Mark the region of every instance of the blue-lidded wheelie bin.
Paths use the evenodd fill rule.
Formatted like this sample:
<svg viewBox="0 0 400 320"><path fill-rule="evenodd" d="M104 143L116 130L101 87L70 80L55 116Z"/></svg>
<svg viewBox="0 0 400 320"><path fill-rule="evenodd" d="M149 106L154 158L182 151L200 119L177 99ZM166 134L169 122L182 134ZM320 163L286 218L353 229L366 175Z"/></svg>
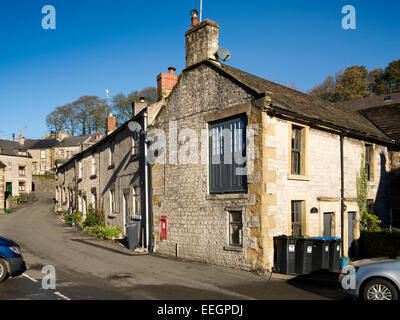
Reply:
<svg viewBox="0 0 400 320"><path fill-rule="evenodd" d="M274 263L275 269L278 273L291 275L296 273L295 265L296 253L296 245L297 237L282 235L283 236L274 237Z"/></svg>
<svg viewBox="0 0 400 320"><path fill-rule="evenodd" d="M312 272L312 266L313 244L313 239L308 237L300 237L297 239L296 246L296 257L295 261L296 267L295 269L296 273L301 274L308 274Z"/></svg>
<svg viewBox="0 0 400 320"><path fill-rule="evenodd" d="M337 271L341 269L341 248L342 240L341 238L333 237L327 237L326 239L329 243L330 250L329 251L329 272L333 272Z"/></svg>
<svg viewBox="0 0 400 320"><path fill-rule="evenodd" d="M330 247L330 241L326 239L328 238L326 237L316 237L312 238L313 245L312 266L312 271L315 271L323 269L329 269Z"/></svg>

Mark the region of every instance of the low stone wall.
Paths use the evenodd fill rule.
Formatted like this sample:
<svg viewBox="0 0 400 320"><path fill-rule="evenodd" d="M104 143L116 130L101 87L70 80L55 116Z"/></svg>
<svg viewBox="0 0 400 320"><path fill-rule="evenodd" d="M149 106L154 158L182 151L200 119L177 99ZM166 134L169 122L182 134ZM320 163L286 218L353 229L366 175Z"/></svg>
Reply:
<svg viewBox="0 0 400 320"><path fill-rule="evenodd" d="M9 197L6 201L6 209L9 210L17 209L31 204L35 202L37 200L36 199L33 193L29 194L23 195L16 197Z"/></svg>
<svg viewBox="0 0 400 320"><path fill-rule="evenodd" d="M50 193L54 195L56 182L53 176L33 176L32 180L34 189L33 187L34 192L46 193Z"/></svg>

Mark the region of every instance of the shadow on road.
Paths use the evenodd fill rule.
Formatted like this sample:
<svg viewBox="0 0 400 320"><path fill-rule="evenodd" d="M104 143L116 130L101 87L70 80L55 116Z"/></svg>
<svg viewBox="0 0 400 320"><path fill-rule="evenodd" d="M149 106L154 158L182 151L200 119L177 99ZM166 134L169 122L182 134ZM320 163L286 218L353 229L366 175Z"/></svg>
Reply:
<svg viewBox="0 0 400 320"><path fill-rule="evenodd" d="M141 256L144 254L137 253L131 252L133 253L125 252L115 249L111 248L98 244L91 242L93 240L75 239L70 239L71 241L78 242L83 244L101 249L102 249L118 254L128 256Z"/></svg>
<svg viewBox="0 0 400 320"><path fill-rule="evenodd" d="M321 270L322 271L316 271L306 275L300 275L287 281L288 284L292 286L312 293L331 298L333 293L337 296L341 296L345 299L351 300L352 298L339 291L341 287L339 280L339 273L325 271Z"/></svg>

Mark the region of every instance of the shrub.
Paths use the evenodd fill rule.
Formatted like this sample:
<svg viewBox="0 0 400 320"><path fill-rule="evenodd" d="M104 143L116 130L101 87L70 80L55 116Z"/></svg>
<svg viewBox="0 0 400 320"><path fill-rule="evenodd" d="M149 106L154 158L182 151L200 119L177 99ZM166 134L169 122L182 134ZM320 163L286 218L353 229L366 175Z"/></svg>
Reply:
<svg viewBox="0 0 400 320"><path fill-rule="evenodd" d="M86 227L93 227L97 225L101 225L102 224L100 214L94 209L92 205L89 205L88 211L84 225Z"/></svg>
<svg viewBox="0 0 400 320"><path fill-rule="evenodd" d="M72 219L75 223L77 225L82 225L83 219L83 214L81 212L77 212L73 215Z"/></svg>
<svg viewBox="0 0 400 320"><path fill-rule="evenodd" d="M72 215L67 213L67 214L64 215L64 221L65 223L70 225L72 222Z"/></svg>
<svg viewBox="0 0 400 320"><path fill-rule="evenodd" d="M386 257L387 256L393 257L396 256L400 256L400 229L384 229L380 231L362 231L359 243L360 243L360 251L362 258Z"/></svg>
<svg viewBox="0 0 400 320"><path fill-rule="evenodd" d="M97 235L100 239L105 240L109 240L113 239L118 238L121 232L121 227L100 226L99 226L97 228Z"/></svg>

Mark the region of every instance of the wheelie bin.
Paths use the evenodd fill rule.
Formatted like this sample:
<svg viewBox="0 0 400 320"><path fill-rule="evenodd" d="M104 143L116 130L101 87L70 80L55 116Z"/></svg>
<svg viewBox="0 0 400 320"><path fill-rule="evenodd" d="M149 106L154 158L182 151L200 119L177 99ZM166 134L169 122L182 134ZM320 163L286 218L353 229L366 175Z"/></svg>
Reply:
<svg viewBox="0 0 400 320"><path fill-rule="evenodd" d="M341 249L342 239L340 238L334 237L330 237L326 240L329 242L329 271L333 272L337 271L341 269Z"/></svg>
<svg viewBox="0 0 400 320"><path fill-rule="evenodd" d="M282 236L274 237L274 261L275 269L278 273L291 275L296 273L296 267L295 263L296 255L296 247L297 237L294 237L283 235Z"/></svg>
<svg viewBox="0 0 400 320"><path fill-rule="evenodd" d="M313 245L312 266L312 271L315 271L323 269L329 269L330 247L330 241L328 241L326 237L316 237L312 238Z"/></svg>
<svg viewBox="0 0 400 320"><path fill-rule="evenodd" d="M301 274L310 274L312 270L313 243L313 239L309 237L300 237L297 239L296 246L296 252L295 265L296 265L295 269L296 273Z"/></svg>

